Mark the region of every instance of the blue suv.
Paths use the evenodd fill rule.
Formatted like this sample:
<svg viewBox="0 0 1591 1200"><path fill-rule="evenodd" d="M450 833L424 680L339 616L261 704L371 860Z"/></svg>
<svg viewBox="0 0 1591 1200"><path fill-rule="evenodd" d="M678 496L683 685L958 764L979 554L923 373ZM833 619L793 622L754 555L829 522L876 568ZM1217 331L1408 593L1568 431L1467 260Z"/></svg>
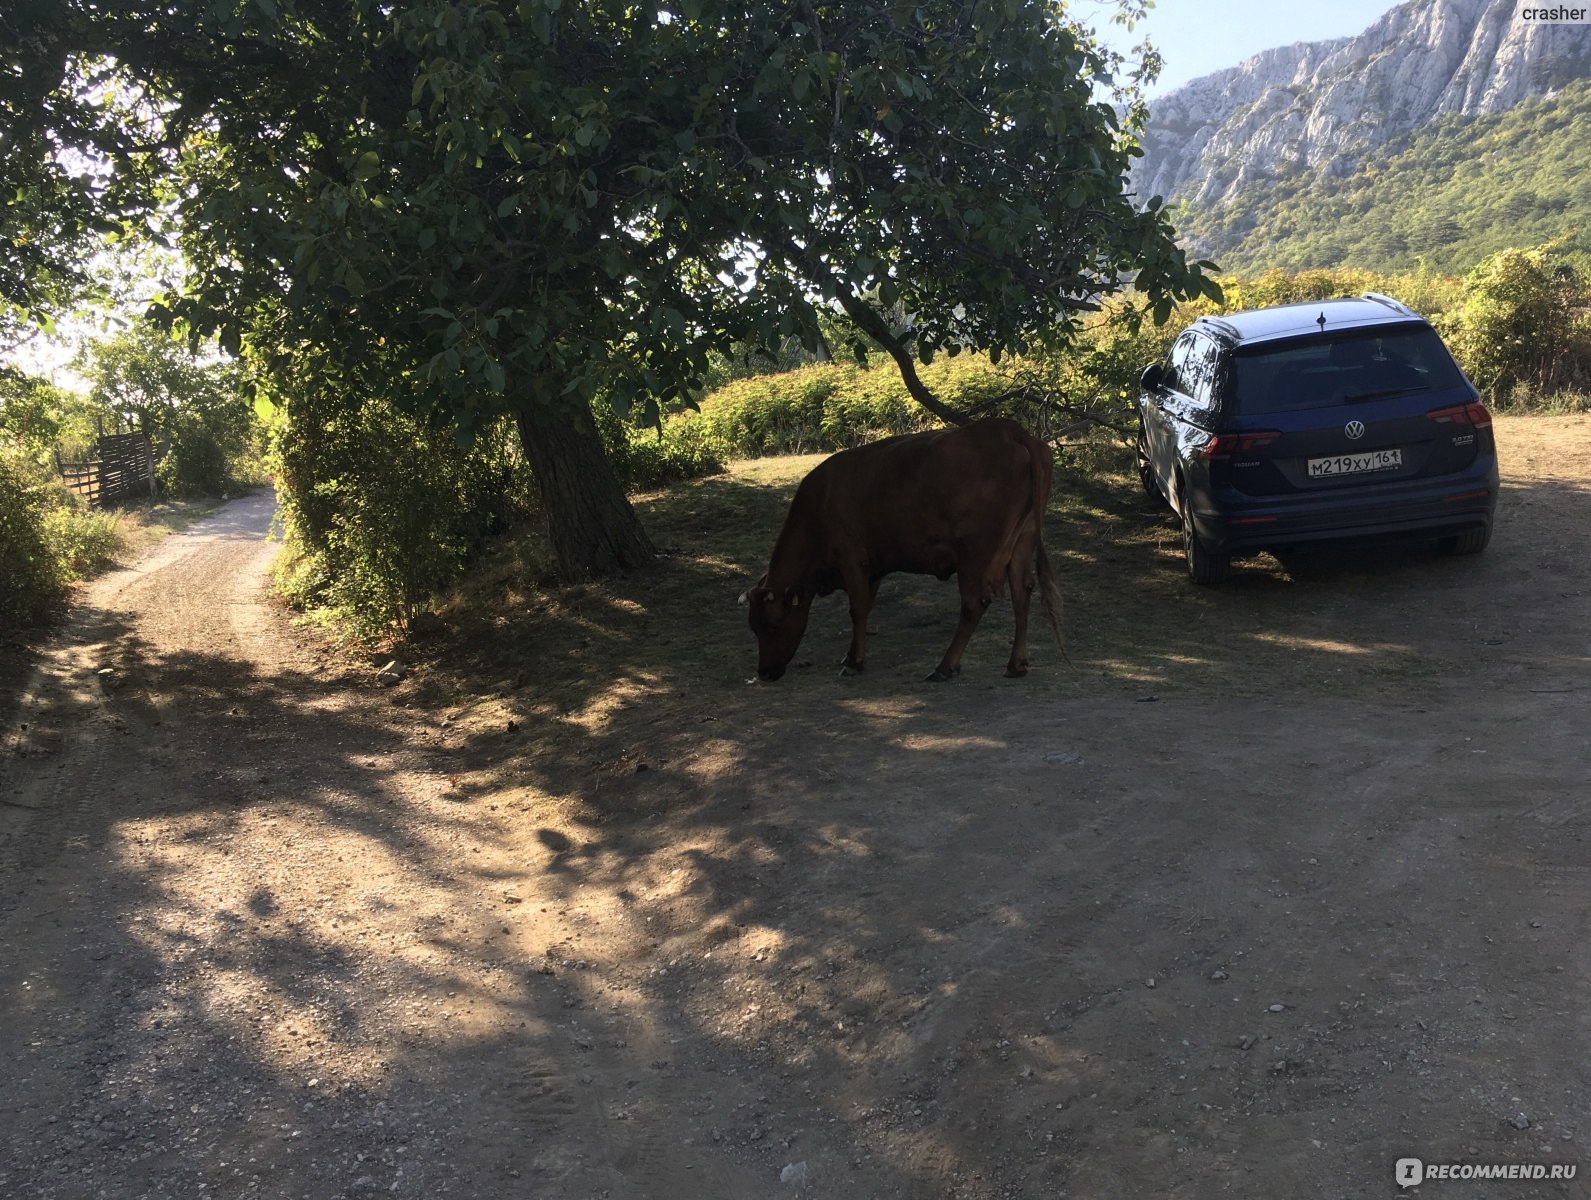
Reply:
<svg viewBox="0 0 1591 1200"><path fill-rule="evenodd" d="M1370 292L1361 298L1299 304L1200 318L1177 338L1165 363L1147 366L1141 378L1138 468L1145 492L1168 503L1181 519L1188 573L1195 583L1217 583L1230 575L1233 559L1313 541L1383 534L1409 534L1437 538L1450 553L1479 554L1489 541L1500 479L1490 414L1428 321L1391 298Z"/></svg>

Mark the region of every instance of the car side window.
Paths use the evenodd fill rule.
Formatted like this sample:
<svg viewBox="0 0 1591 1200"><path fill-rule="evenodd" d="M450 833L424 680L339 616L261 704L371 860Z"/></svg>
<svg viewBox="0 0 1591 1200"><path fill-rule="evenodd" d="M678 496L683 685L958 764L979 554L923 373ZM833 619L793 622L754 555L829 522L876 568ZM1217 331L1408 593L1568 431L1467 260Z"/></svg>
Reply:
<svg viewBox="0 0 1591 1200"><path fill-rule="evenodd" d="M1216 343L1202 336L1197 336L1189 352L1187 363L1183 375L1183 389L1201 409L1212 412L1218 407L1220 391L1221 349Z"/></svg>
<svg viewBox="0 0 1591 1200"><path fill-rule="evenodd" d="M1185 392L1189 390L1187 374L1188 361L1197 339L1191 332L1182 334L1173 345L1162 381L1162 387L1175 391Z"/></svg>

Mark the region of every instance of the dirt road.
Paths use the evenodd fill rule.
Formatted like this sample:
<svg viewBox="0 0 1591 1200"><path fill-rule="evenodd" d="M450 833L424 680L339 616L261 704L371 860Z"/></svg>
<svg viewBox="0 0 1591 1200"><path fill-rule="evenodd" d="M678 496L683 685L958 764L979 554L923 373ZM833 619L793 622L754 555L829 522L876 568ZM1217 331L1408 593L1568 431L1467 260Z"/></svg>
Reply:
<svg viewBox="0 0 1591 1200"><path fill-rule="evenodd" d="M1090 657L1086 635L1072 639L1073 667L923 687L944 623L884 644L861 681L809 670L774 688L745 686L750 648L729 642L720 684L685 697L643 687L600 726L572 711L530 748L523 726L536 688L442 710L349 668L287 622L263 590L269 497L239 500L137 566L97 582L4 730L0 775L0 1197L828 1197L1580 1196L1591 1194L1591 600L1591 421L1564 417L1502 424L1507 483L1495 545L1481 559L1329 560L1199 596L1199 654L1167 654L1150 678ZM1402 1159L1578 1165L1572 1182L1434 1183L1400 1194L1392 1164ZM1242 660L1271 654L1229 690L1198 687L1198 656ZM982 633L984 658L1004 659L999 634Z"/></svg>

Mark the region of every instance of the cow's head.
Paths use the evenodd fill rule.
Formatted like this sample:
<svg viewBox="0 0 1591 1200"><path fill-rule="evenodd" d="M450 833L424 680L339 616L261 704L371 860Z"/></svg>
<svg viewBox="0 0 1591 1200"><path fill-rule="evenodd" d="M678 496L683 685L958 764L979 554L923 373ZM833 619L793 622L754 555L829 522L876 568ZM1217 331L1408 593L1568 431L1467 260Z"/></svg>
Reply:
<svg viewBox="0 0 1591 1200"><path fill-rule="evenodd" d="M780 679L800 644L807 624L810 603L802 599L799 590L793 588L782 592L769 588L765 574L746 594L749 611L749 624L758 641L759 652L758 675L769 682Z"/></svg>

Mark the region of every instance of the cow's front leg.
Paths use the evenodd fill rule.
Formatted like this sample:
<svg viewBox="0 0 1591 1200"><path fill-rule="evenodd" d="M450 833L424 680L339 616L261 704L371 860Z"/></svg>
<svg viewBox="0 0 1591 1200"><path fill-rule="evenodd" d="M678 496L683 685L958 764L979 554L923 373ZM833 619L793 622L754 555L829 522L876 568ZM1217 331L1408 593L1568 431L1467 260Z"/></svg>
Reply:
<svg viewBox="0 0 1591 1200"><path fill-rule="evenodd" d="M843 675L852 675L862 672L865 667L865 640L868 618L876 596L880 580L869 576L858 568L844 572L844 584L848 599L853 630L850 646L841 666Z"/></svg>

